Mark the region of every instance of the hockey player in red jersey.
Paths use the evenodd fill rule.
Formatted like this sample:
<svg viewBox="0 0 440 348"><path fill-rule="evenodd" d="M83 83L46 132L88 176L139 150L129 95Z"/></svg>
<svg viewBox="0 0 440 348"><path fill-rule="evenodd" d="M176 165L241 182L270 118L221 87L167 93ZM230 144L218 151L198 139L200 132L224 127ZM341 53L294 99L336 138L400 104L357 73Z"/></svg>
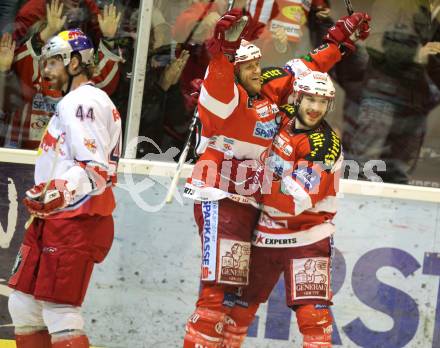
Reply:
<svg viewBox="0 0 440 348"><path fill-rule="evenodd" d="M83 330L84 322L80 311L92 272L94 263L102 262L110 249L113 239L113 220L112 215L115 205L112 187L116 180L116 172L121 140L121 121L118 111L106 93L93 85L91 81L94 66L93 61L94 50L89 38L78 29L65 31L50 39L42 50L42 63L44 76L54 89L61 91L65 95L57 105L55 115L50 120L40 145L35 166L35 186L28 190L23 202L34 218L26 232L8 285L14 289L9 298L9 309L15 329L17 348L89 348L89 341Z"/></svg>
<svg viewBox="0 0 440 348"><path fill-rule="evenodd" d="M256 46L245 42L240 46L240 34L242 27L242 12L233 10L223 16L217 24L214 37L209 43L212 56L200 93L198 109L202 125L201 142L198 150L201 155L185 188L185 196L195 200L194 213L202 243L201 287L195 311L187 323L183 347L229 347L230 343L242 339L242 333L231 324L229 315L234 306L238 289L248 284L251 238L259 213L256 202L250 195L248 182L251 177L243 167L236 167L237 161L252 161L261 159L277 133L283 116L277 105L287 101L291 93L294 75L301 76L313 70L329 70L341 57L341 49L352 42L349 37L359 30L364 36L368 29L368 15L356 14L341 20L338 27L329 29L327 44L305 58L289 62L289 69L269 70L266 75L261 73L260 62L261 53ZM227 57L235 57L232 63Z"/></svg>
<svg viewBox="0 0 440 348"><path fill-rule="evenodd" d="M243 290L243 296L229 315L232 319L225 329L225 333L232 332L242 334L241 338L236 338L226 347L235 348L240 346L260 304L266 302L280 275L284 274L287 305L295 311L299 330L303 336L303 348L331 348L332 316L329 308L333 294L330 287L331 270L332 236L335 230L332 220L336 212L336 197L342 160L342 152L340 139L323 118L333 108L335 89L328 74L319 72L311 72L294 81L294 105L280 107L294 117L284 124L275 138L266 161L266 167L272 172L274 179L271 183L271 190L262 196L262 211L253 236L249 286Z"/></svg>

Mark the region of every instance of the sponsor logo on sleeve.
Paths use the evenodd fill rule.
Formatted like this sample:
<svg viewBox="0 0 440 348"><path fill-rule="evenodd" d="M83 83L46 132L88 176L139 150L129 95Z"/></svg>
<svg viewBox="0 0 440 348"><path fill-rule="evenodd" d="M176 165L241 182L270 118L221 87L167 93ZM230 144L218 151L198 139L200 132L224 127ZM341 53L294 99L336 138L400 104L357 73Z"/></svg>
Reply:
<svg viewBox="0 0 440 348"><path fill-rule="evenodd" d="M311 150L308 156L306 156L306 160L311 161L323 162L325 169L330 169L333 167L340 156L342 151L341 141L335 132L328 127L322 131L315 132L311 133L308 137Z"/></svg>
<svg viewBox="0 0 440 348"><path fill-rule="evenodd" d="M275 79L285 76L289 75L288 74L284 69L280 68L265 68L267 69L263 69L260 79L261 79L261 83L264 84L269 82Z"/></svg>
<svg viewBox="0 0 440 348"><path fill-rule="evenodd" d="M279 126L275 120L271 120L270 122L257 122L255 126L253 135L259 138L267 139L271 139L277 134Z"/></svg>

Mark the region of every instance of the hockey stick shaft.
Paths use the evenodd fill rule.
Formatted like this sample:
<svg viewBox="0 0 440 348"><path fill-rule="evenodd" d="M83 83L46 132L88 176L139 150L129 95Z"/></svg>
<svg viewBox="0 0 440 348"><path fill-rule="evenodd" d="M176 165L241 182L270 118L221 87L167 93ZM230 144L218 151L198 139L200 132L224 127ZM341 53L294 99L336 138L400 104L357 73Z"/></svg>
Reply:
<svg viewBox="0 0 440 348"><path fill-rule="evenodd" d="M353 6L352 5L351 0L344 0L347 11L349 15L352 15L354 12Z"/></svg>
<svg viewBox="0 0 440 348"><path fill-rule="evenodd" d="M180 156L177 164L176 171L174 175L166 196L166 203L171 203L173 199L174 193L176 189L179 179L190 148L192 135L194 131L196 123L197 123L198 115L197 107L196 107L189 130L189 133L186 140L184 148Z"/></svg>

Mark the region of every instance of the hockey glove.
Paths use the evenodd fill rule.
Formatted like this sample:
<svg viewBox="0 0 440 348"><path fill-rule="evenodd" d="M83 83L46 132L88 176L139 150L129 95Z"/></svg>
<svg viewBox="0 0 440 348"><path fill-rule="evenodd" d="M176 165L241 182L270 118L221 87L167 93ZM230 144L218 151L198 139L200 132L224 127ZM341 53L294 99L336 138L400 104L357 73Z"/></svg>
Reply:
<svg viewBox="0 0 440 348"><path fill-rule="evenodd" d="M52 180L45 190L46 183L42 183L33 187L26 192L26 196L23 201L23 203L31 214L41 218L48 216L65 207L73 200L73 193L66 188L67 181L63 180Z"/></svg>
<svg viewBox="0 0 440 348"><path fill-rule="evenodd" d="M351 15L344 17L338 20L335 25L329 28L328 32L324 38L324 42L329 42L334 43L345 49L346 53L351 53L355 51L356 48L354 42L359 39L364 40L368 37L370 31L369 22L372 18L366 13L356 12Z"/></svg>
<svg viewBox="0 0 440 348"><path fill-rule="evenodd" d="M272 170L257 160L238 160L234 158L232 159L231 176L231 181L233 184L233 189L228 191L245 196L254 198L257 203L261 203L262 194L266 194L270 192L274 173Z"/></svg>
<svg viewBox="0 0 440 348"><path fill-rule="evenodd" d="M214 55L220 52L233 56L235 55L235 51L240 47L241 39L245 36L248 25L248 17L243 15L243 11L240 9L233 9L222 16L217 23L215 28L214 35L207 43L207 47L211 55Z"/></svg>
<svg viewBox="0 0 440 348"><path fill-rule="evenodd" d="M183 94L186 110L190 111L192 112L197 106L201 88L203 81L202 79L193 79L190 83L189 89Z"/></svg>

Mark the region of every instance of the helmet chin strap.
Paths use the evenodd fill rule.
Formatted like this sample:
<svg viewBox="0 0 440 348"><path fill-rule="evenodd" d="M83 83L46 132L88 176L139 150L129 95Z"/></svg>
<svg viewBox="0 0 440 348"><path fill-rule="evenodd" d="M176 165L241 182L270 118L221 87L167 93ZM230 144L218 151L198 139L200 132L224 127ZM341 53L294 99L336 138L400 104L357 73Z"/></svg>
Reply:
<svg viewBox="0 0 440 348"><path fill-rule="evenodd" d="M69 65L65 67L66 72L68 75L68 80L67 89L66 91L62 91L62 95L64 96L68 94L70 92L73 80L75 77L81 74L81 71L75 74L70 74L68 67Z"/></svg>

